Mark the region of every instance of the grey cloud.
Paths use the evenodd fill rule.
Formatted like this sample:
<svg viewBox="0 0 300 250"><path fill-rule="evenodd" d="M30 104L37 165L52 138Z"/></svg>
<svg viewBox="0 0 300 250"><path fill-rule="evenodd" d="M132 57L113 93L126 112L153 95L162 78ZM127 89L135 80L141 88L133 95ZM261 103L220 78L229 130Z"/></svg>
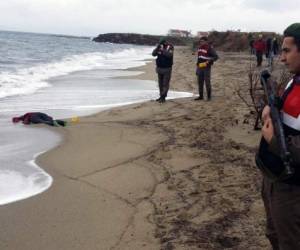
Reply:
<svg viewBox="0 0 300 250"><path fill-rule="evenodd" d="M42 0L9 0L5 1L0 1L0 7L1 11L0 22L2 29L12 28L13 30L86 35L96 35L100 33L111 32L132 32L156 34L165 34L169 28L187 29L195 32L199 30L210 30L214 28L217 30L236 29L243 28L251 30L259 30L263 29L282 30L281 24L283 19L289 23L298 18L299 7L294 5L295 1L287 0L283 3L276 0L191 0ZM293 12L276 13L268 16L268 11L287 9L293 7ZM253 11L256 14L255 19L248 17L253 15ZM261 15L258 10L264 11Z"/></svg>
<svg viewBox="0 0 300 250"><path fill-rule="evenodd" d="M299 0L252 0L243 0L242 5L247 8L250 8L264 11L268 12L269 11L276 12L287 11L291 11L299 8Z"/></svg>

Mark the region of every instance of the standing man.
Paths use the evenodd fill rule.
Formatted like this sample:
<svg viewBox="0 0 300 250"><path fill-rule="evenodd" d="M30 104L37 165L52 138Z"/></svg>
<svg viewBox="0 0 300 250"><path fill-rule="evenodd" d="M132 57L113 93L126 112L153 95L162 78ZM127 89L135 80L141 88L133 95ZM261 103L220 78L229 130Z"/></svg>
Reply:
<svg viewBox="0 0 300 250"><path fill-rule="evenodd" d="M253 55L255 54L254 41L255 40L251 38L250 43L249 41L250 50L250 54Z"/></svg>
<svg viewBox="0 0 300 250"><path fill-rule="evenodd" d="M273 62L274 57L278 54L278 43L276 37L272 38L273 37L269 37L266 42L266 58L268 58L268 66L272 68Z"/></svg>
<svg viewBox="0 0 300 250"><path fill-rule="evenodd" d="M273 53L275 56L278 55L279 51L279 45L276 37L274 37L273 40Z"/></svg>
<svg viewBox="0 0 300 250"><path fill-rule="evenodd" d="M266 56L268 63L268 67L271 67L273 64L273 59L274 55L273 52L273 40L270 36L266 41Z"/></svg>
<svg viewBox="0 0 300 250"><path fill-rule="evenodd" d="M270 114L270 107L266 106L263 111L262 116L264 123L262 130L262 137L258 153L256 157L257 166L264 170L262 194L267 218L267 227L266 234L274 250L293 250L300 249L300 115L300 23L295 23L287 27L284 33L284 38L282 46L281 60L287 67L290 72L295 75L283 94L280 107L282 118L288 149L291 155L291 166L295 172L292 177L284 180L269 177L271 172L274 176L278 175L278 170L284 169L283 164L279 155L279 150L276 138L274 135L274 129Z"/></svg>
<svg viewBox="0 0 300 250"><path fill-rule="evenodd" d="M265 53L266 49L266 44L264 40L263 41L263 37L261 33L258 38L259 39L254 42L254 46L256 54L257 62L257 67L260 67L262 63L263 59L263 54Z"/></svg>
<svg viewBox="0 0 300 250"><path fill-rule="evenodd" d="M199 93L199 97L193 100L203 100L203 95L204 81L205 83L207 95L207 101L211 100L211 67L213 64L218 58L218 56L216 52L212 46L208 43L208 38L206 37L201 37L199 41L198 55L197 62L197 67L196 71L198 83Z"/></svg>
<svg viewBox="0 0 300 250"><path fill-rule="evenodd" d="M173 57L174 49L173 45L167 42L165 38L161 38L157 47L153 50L152 54L153 56L157 56L156 63L156 71L158 75L158 80L160 96L156 101L160 103L164 103L169 89L169 84L171 77L173 61Z"/></svg>

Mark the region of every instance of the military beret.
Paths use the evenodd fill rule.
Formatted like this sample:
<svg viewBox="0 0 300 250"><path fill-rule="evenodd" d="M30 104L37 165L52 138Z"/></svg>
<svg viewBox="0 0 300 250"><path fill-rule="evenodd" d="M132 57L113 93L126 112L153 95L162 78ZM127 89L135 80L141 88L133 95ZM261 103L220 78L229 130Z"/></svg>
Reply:
<svg viewBox="0 0 300 250"><path fill-rule="evenodd" d="M203 36L198 40L201 41L208 41L208 37L207 36Z"/></svg>
<svg viewBox="0 0 300 250"><path fill-rule="evenodd" d="M166 38L165 37L161 37L159 40L160 45L161 44L166 42Z"/></svg>
<svg viewBox="0 0 300 250"><path fill-rule="evenodd" d="M287 27L284 31L284 36L286 37L288 36L293 37L297 39L300 39L300 23L294 23Z"/></svg>

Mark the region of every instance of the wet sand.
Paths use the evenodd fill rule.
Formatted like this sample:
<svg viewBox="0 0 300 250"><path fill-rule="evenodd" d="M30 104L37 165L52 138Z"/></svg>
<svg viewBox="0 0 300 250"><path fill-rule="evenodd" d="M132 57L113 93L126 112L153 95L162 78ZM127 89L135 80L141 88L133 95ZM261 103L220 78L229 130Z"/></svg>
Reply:
<svg viewBox="0 0 300 250"><path fill-rule="evenodd" d="M70 125L61 131L64 139L60 145L38 158L38 163L55 179L52 187L42 194L26 200L1 207L0 248L20 250L61 249L143 249L147 250L196 249L270 249L267 241L264 236L264 214L262 202L260 198L260 174L255 167L254 158L255 148L259 139L259 133L252 130L252 124L245 123L249 110L235 93L235 88L248 81L247 74L249 63L248 55L241 53L220 53L221 59L214 65L212 73L213 96L211 101L195 101L191 98L169 100L161 105L154 101L108 110L88 117L80 118L79 123ZM176 49L171 85L171 89L197 93L195 70L195 57L188 48ZM150 63L138 69L147 72L137 77L141 79L156 79L154 64Z"/></svg>

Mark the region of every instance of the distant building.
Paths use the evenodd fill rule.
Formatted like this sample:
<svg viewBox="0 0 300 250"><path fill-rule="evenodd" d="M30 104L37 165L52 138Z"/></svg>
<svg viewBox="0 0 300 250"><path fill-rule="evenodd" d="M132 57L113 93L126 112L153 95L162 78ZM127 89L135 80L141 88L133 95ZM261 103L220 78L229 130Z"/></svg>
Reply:
<svg viewBox="0 0 300 250"><path fill-rule="evenodd" d="M209 33L209 32L198 31L196 36L199 38L204 37L208 37Z"/></svg>
<svg viewBox="0 0 300 250"><path fill-rule="evenodd" d="M170 29L168 32L168 36L179 37L190 37L191 35L191 31L182 30L176 29Z"/></svg>

